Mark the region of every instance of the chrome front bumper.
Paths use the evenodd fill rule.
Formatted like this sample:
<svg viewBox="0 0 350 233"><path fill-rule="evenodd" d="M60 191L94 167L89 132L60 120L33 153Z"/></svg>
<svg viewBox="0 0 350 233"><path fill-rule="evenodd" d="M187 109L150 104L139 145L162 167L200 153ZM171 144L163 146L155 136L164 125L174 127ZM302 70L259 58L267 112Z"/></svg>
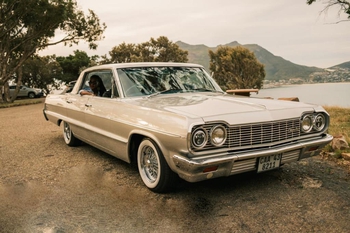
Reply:
<svg viewBox="0 0 350 233"><path fill-rule="evenodd" d="M228 176L245 172L257 170L257 158L277 154L282 154L282 159L281 164L300 160L309 157L317 155L322 151L322 148L332 141L333 136L326 134L321 137L303 140L289 144L266 149L255 150L251 151L222 153L213 155L191 158L178 155L172 155L172 161L176 171L182 179L191 182L195 182L218 177Z"/></svg>

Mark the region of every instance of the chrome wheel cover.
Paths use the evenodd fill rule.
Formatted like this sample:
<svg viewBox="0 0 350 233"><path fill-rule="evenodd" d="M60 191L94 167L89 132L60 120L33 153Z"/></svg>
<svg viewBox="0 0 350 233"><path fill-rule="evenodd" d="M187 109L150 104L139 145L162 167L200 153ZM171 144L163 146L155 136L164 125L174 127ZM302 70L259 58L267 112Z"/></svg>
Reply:
<svg viewBox="0 0 350 233"><path fill-rule="evenodd" d="M72 133L70 127L68 123L64 122L63 128L64 132L64 138L67 143L69 143L71 139Z"/></svg>
<svg viewBox="0 0 350 233"><path fill-rule="evenodd" d="M158 176L158 170L159 166L157 156L155 153L154 149L149 146L146 146L142 148L141 155L141 167L144 173L147 177L150 183L151 182L152 183L156 181Z"/></svg>

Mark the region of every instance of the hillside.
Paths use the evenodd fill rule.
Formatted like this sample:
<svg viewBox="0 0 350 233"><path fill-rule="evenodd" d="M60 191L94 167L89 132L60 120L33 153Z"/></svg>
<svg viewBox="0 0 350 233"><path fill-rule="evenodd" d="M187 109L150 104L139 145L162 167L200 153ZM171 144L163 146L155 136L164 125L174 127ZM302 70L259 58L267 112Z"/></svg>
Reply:
<svg viewBox="0 0 350 233"><path fill-rule="evenodd" d="M295 64L280 57L274 55L267 50L258 45L254 44L242 45L235 41L228 44L223 45L226 46L233 47L238 46L242 46L252 51L260 62L265 65L266 76L265 80L279 80L284 79L297 78L308 79L309 75L314 72L320 71L324 70L323 69L315 67L309 67ZM203 45L190 45L180 41L175 43L182 49L188 51L189 62L196 63L203 65L208 72L209 70L209 58L208 51L211 50L215 51L219 46L213 48Z"/></svg>
<svg viewBox="0 0 350 233"><path fill-rule="evenodd" d="M335 66L329 68L338 68L349 69L350 71L350 60L349 62L345 62Z"/></svg>

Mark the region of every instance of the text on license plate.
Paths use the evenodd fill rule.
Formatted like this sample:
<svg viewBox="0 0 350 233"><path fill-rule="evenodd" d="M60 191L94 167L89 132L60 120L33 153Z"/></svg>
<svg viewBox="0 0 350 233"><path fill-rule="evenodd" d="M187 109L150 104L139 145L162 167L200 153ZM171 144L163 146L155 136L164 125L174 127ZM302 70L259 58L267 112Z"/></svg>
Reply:
<svg viewBox="0 0 350 233"><path fill-rule="evenodd" d="M257 172L261 172L274 169L279 167L280 166L281 158L282 157L281 154L275 154L277 155L273 155L264 157L260 157L258 163L258 168Z"/></svg>

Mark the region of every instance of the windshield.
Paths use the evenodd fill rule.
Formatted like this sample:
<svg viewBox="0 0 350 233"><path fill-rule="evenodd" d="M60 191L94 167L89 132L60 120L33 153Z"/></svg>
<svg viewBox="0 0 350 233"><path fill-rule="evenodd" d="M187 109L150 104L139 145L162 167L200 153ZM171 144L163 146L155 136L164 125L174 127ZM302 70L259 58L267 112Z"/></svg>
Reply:
<svg viewBox="0 0 350 233"><path fill-rule="evenodd" d="M201 68L185 67L132 67L130 68L123 68L117 69L118 74L124 93L125 97L163 94L200 91L210 91L215 92L220 91L211 80L211 79Z"/></svg>

